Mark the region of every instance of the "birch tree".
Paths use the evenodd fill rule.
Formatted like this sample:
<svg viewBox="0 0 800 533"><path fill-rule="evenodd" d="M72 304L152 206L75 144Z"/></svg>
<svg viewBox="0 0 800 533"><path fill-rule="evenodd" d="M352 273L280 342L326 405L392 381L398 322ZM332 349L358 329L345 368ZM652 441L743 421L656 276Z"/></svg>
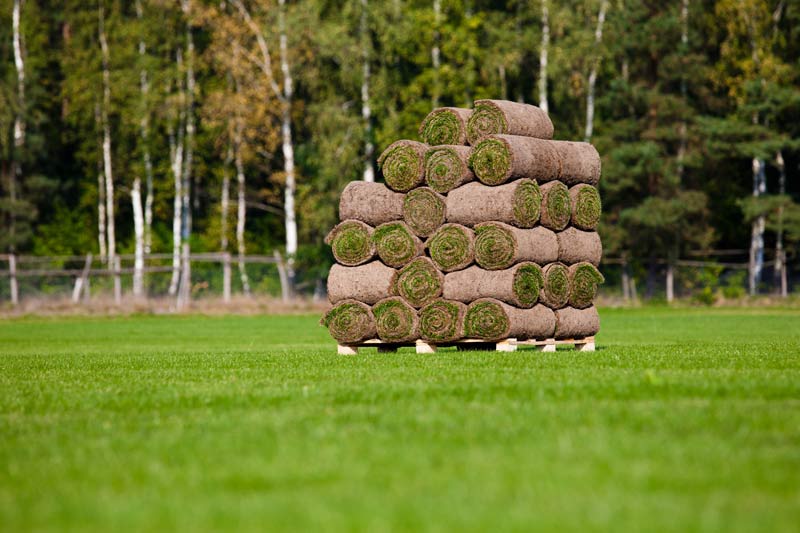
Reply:
<svg viewBox="0 0 800 533"><path fill-rule="evenodd" d="M539 107L546 112L549 112L547 88L548 64L548 60L550 37L550 28L549 19L548 0L541 0L541 8L542 14L541 31L542 35L540 49L539 76L538 84L539 98Z"/></svg>
<svg viewBox="0 0 800 533"><path fill-rule="evenodd" d="M170 118L167 125L170 157L170 167L173 179L174 196L173 201L172 240L172 273L168 292L172 296L177 294L181 271L181 254L183 195L183 161L184 151L185 97L184 83L182 75L183 69L183 52L179 46L175 53L177 101L174 105L173 118Z"/></svg>
<svg viewBox="0 0 800 533"><path fill-rule="evenodd" d="M112 164L112 152L111 129L109 117L111 102L110 59L110 55L105 28L105 13L102 0L98 5L98 36L101 50L102 66L102 91L101 118L102 136L103 170L105 185L106 214L107 222L107 257L109 270L113 270L116 253L114 180Z"/></svg>
<svg viewBox="0 0 800 533"><path fill-rule="evenodd" d="M441 9L441 0L433 0L434 26L433 42L431 50L431 60L434 78L433 83L433 88L432 103L434 108L438 107L441 94L440 79L440 65L441 61L440 54L440 44L441 36L440 31Z"/></svg>
<svg viewBox="0 0 800 533"><path fill-rule="evenodd" d="M149 102L150 84L148 72L146 65L147 46L144 37L144 25L143 21L144 13L141 0L136 0L135 6L139 27L140 35L138 47L138 52L141 63L140 72L140 87L142 106L140 124L140 135L142 146L142 153L145 181L144 224L143 249L145 254L151 253L152 244L153 204L154 200L153 179L153 167L150 149L150 138L149 134L150 124L150 115Z"/></svg>
<svg viewBox="0 0 800 533"><path fill-rule="evenodd" d="M181 246L182 264L178 303L179 307L188 303L190 296L191 284L190 238L192 230L192 214L191 191L195 134L196 129L194 113L195 91L194 59L195 55L194 39L191 25L189 0L181 0L181 9L186 21L186 73L185 144L184 148L185 152L182 171L182 213Z"/></svg>
<svg viewBox="0 0 800 533"><path fill-rule="evenodd" d="M593 60L588 80L588 84L586 106L586 118L584 138L586 142L590 142L593 134L595 109L595 90L600 60L599 50L602 43L603 28L609 3L608 0L602 0L599 11L595 32L594 45L596 56Z"/></svg>
<svg viewBox="0 0 800 533"><path fill-rule="evenodd" d="M370 57L370 40L368 24L368 0L361 0L360 32L362 57L362 82L361 89L362 111L362 118L364 122L365 139L363 180L369 182L375 182L375 176L373 160L374 156L374 145L372 137L372 126L370 96L370 80L371 76Z"/></svg>

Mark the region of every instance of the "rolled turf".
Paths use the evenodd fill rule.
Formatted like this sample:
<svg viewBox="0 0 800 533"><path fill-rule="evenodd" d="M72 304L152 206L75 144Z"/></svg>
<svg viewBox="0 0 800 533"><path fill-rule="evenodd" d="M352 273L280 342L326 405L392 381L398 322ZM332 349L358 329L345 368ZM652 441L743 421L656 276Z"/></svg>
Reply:
<svg viewBox="0 0 800 533"><path fill-rule="evenodd" d="M597 232L583 231L573 227L570 227L560 232L556 233L558 248L558 260L568 265L586 261L598 267L602 256L602 244L599 236Z"/></svg>
<svg viewBox="0 0 800 533"><path fill-rule="evenodd" d="M599 272L595 266L587 262L581 262L569 266L570 290L569 305L574 308L581 309L591 306L596 296L599 284L605 281L603 275Z"/></svg>
<svg viewBox="0 0 800 533"><path fill-rule="evenodd" d="M459 224L444 224L428 239L425 246L428 248L430 256L436 267L445 272L452 272L468 267L474 260L474 245L475 235L471 229Z"/></svg>
<svg viewBox="0 0 800 533"><path fill-rule="evenodd" d="M406 194L403 203L402 211L404 220L415 234L421 237L427 237L431 235L445 222L446 214L446 208L445 197L428 187L419 187Z"/></svg>
<svg viewBox="0 0 800 533"><path fill-rule="evenodd" d="M428 342L439 343L456 341L464 337L464 319L468 307L462 302L438 299L422 307L419 313L419 323L420 337Z"/></svg>
<svg viewBox="0 0 800 533"><path fill-rule="evenodd" d="M569 192L572 212L571 219L572 224L579 229L588 231L596 229L600 219L601 213L601 200L597 189L591 185L585 184L579 184L570 188Z"/></svg>
<svg viewBox="0 0 800 533"><path fill-rule="evenodd" d="M504 270L489 271L476 266L470 267L462 271L446 274L444 279L443 298L468 303L483 298L495 298L511 305L522 308L530 308L537 303L543 283L543 276L541 267L531 262L523 262Z"/></svg>
<svg viewBox="0 0 800 533"><path fill-rule="evenodd" d="M379 183L359 181L352 181L345 188L341 194L339 208L340 221L350 219L359 220L371 226L377 226L386 222L402 219L404 195L390 190L384 185Z"/></svg>
<svg viewBox="0 0 800 533"><path fill-rule="evenodd" d="M428 114L423 121L419 129L419 133L424 142L429 145L464 145L467 141L466 129L468 120L472 113L471 109L458 108L452 107L444 107L435 109Z"/></svg>
<svg viewBox="0 0 800 533"><path fill-rule="evenodd" d="M552 181L544 184L540 187L542 199L541 210L541 217L540 221L541 225L549 229L556 231L562 230L569 224L572 214L570 196L568 188L561 181Z"/></svg>
<svg viewBox="0 0 800 533"><path fill-rule="evenodd" d="M556 324L555 333L555 339L578 339L595 335L599 332L600 326L600 320L596 309L593 305L585 309L577 309L570 307L563 308L555 311Z"/></svg>
<svg viewBox="0 0 800 533"><path fill-rule="evenodd" d="M567 305L569 301L571 291L569 271L567 266L562 263L555 262L544 266L542 270L543 276L543 284L540 296L541 303L552 309L558 309Z"/></svg>
<svg viewBox="0 0 800 533"><path fill-rule="evenodd" d="M487 185L499 185L516 178L525 178L534 179L541 183L558 179L561 171L561 166L559 153L556 149L554 142L535 138L509 135L493 135L481 141L474 147L469 160L470 165L478 180Z"/></svg>
<svg viewBox="0 0 800 533"><path fill-rule="evenodd" d="M554 131L553 125L547 113L538 107L531 105L501 100L479 100L474 103L474 109L467 123L467 138L470 144L474 144L486 136L494 134L506 134L551 139Z"/></svg>
<svg viewBox="0 0 800 533"><path fill-rule="evenodd" d="M419 338L419 320L416 310L409 306L401 297L390 297L380 301L372 307L378 337L385 342L409 342Z"/></svg>
<svg viewBox="0 0 800 533"><path fill-rule="evenodd" d="M538 227L530 229L521 229L499 222L485 222L475 226L475 260L478 265L488 270L500 270L508 268L517 262L530 261L542 265L558 260L558 243L555 232L542 227Z"/></svg>
<svg viewBox="0 0 800 533"><path fill-rule="evenodd" d="M419 308L438 298L442 292L444 276L435 266L433 262L427 257L419 257L401 269L396 275L393 281L392 288L393 293L403 298L413 307Z"/></svg>
<svg viewBox="0 0 800 533"><path fill-rule="evenodd" d="M542 201L542 196L539 187L535 181L527 179L521 179L507 184L494 187L487 186L476 182L466 184L451 191L446 198L446 214L448 222L456 223L471 226L487 221L498 221L524 228L532 228L539 220Z"/></svg>
<svg viewBox="0 0 800 533"><path fill-rule="evenodd" d="M596 187L599 182L601 171L601 159L593 145L583 142L561 141L551 141L559 155L561 170L558 178L569 186L585 183Z"/></svg>
<svg viewBox="0 0 800 533"><path fill-rule="evenodd" d="M482 298L469 305L465 318L465 337L490 341L497 341L509 338L515 338L521 340L552 337L555 327L555 317L552 310L542 305L537 305L530 309L521 309L513 307L493 298Z"/></svg>
<svg viewBox="0 0 800 533"><path fill-rule="evenodd" d="M327 327L331 336L341 344L352 344L361 342L375 337L377 332L375 319L369 306L361 302L351 299L346 299L334 306L322 319L322 324Z"/></svg>
<svg viewBox="0 0 800 533"><path fill-rule="evenodd" d="M329 301L334 304L342 300L353 299L372 305L382 299L392 295L392 284L397 272L379 261L373 261L364 265L351 267L335 264L330 268L327 285Z"/></svg>
<svg viewBox="0 0 800 533"><path fill-rule="evenodd" d="M333 228L325 238L325 243L331 246L334 257L338 263L348 266L356 266L371 260L375 255L376 251L372 239L374 231L372 227L358 220L346 220Z"/></svg>
<svg viewBox="0 0 800 533"><path fill-rule="evenodd" d="M389 266L398 268L404 266L414 258L424 253L424 246L422 242L411 230L407 224L401 221L385 223L375 228L372 238L376 252L383 263Z"/></svg>
<svg viewBox="0 0 800 533"><path fill-rule="evenodd" d="M446 193L463 184L474 180L475 176L469 166L469 157L471 153L471 148L466 146L444 145L430 148L425 157L425 180L429 187L440 193Z"/></svg>
<svg viewBox="0 0 800 533"><path fill-rule="evenodd" d="M423 143L409 140L400 140L391 144L381 155L378 160L378 164L382 171L387 186L394 191L406 192L420 185L424 178L424 158L429 146Z"/></svg>

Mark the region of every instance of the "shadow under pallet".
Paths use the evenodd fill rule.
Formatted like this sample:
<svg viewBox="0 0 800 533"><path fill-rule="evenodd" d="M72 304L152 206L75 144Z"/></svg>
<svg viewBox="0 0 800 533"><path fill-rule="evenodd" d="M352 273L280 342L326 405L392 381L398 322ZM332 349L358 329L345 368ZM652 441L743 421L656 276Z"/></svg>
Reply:
<svg viewBox="0 0 800 533"><path fill-rule="evenodd" d="M595 338L592 336L578 339L562 339L518 340L514 338L510 338L494 342L489 342L479 339L465 339L458 341L438 344L420 340L412 342L398 343L385 342L378 339L370 339L357 344L339 345L336 352L340 355L357 355L359 348L366 348L377 347L379 353L391 353L402 347L415 347L417 354L426 354L435 353L439 347L455 347L459 350L492 350L502 352L515 352L519 346L531 346L541 352L555 352L558 345L573 345L576 351L595 352Z"/></svg>

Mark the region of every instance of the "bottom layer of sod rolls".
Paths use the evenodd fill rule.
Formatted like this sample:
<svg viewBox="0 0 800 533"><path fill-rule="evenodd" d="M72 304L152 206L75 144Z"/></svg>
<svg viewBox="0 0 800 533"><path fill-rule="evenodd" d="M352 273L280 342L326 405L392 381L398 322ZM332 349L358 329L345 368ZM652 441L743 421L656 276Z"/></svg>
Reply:
<svg viewBox="0 0 800 533"><path fill-rule="evenodd" d="M522 340L534 338L547 338L552 337L555 330L555 316L552 310L542 305L537 305L530 309L521 309L513 307L493 298L482 298L469 305L465 319L465 337L490 341L497 341L509 338L514 338Z"/></svg>
<svg viewBox="0 0 800 533"><path fill-rule="evenodd" d="M582 309L591 306L596 296L599 284L605 281L603 276L593 264L586 262L580 262L569 267L570 289L569 305L575 308Z"/></svg>
<svg viewBox="0 0 800 533"><path fill-rule="evenodd" d="M443 296L446 299L467 303L483 298L495 298L511 305L522 308L530 308L537 303L543 283L542 269L536 263L524 262L504 270L491 271L475 266L456 272L449 273L445 277Z"/></svg>
<svg viewBox="0 0 800 533"><path fill-rule="evenodd" d="M600 326L599 316L595 307L592 306L585 309L578 309L570 307L560 309L555 311L555 317L556 321L555 334L555 339L578 339L596 335L598 333Z"/></svg>
<svg viewBox="0 0 800 533"><path fill-rule="evenodd" d="M419 323L417 312L400 297L391 297L382 300L373 306L372 311L374 316L378 338L385 342L409 342L419 338Z"/></svg>
<svg viewBox="0 0 800 533"><path fill-rule="evenodd" d="M398 271L393 281L393 292L401 297L413 307L419 308L431 302L441 295L444 280L444 276L429 258L419 257Z"/></svg>
<svg viewBox="0 0 800 533"><path fill-rule="evenodd" d="M424 306L419 313L419 329L421 338L432 343L440 343L457 341L464 337L464 318L468 309L464 303L442 299L438 299Z"/></svg>
<svg viewBox="0 0 800 533"><path fill-rule="evenodd" d="M341 344L356 344L375 337L377 331L375 319L369 306L356 300L348 299L340 302L331 309L322 319L322 324L328 328L331 336Z"/></svg>
<svg viewBox="0 0 800 533"><path fill-rule="evenodd" d="M366 262L373 258L376 252L372 239L373 233L373 228L359 220L346 220L335 226L325 238L325 242L331 246L334 257L340 263L347 266L356 266Z"/></svg>

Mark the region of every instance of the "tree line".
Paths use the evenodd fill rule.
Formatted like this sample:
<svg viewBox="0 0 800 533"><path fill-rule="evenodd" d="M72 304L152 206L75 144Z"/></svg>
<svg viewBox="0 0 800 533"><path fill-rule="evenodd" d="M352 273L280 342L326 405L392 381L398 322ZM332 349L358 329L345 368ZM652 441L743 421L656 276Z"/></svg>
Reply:
<svg viewBox="0 0 800 533"><path fill-rule="evenodd" d="M800 156L800 4L785 0L505 0L89 0L0 0L0 246L3 252L54 255L97 253L112 267L115 255L133 252L140 267L147 253L172 253L171 294L189 291L189 252L285 253L291 283L303 289L319 283L332 259L322 239L336 220L339 192L350 179L376 180L376 155L397 138L416 138L419 122L434 106L468 106L478 98L502 98L537 104L552 115L557 138L592 141L603 156L603 235L607 256L622 258L651 284L665 261L668 267L687 254L712 249L748 249L751 292L768 286L787 292L787 276L800 239L800 208L796 202ZM133 293L146 291L146 279L134 274ZM764 279L765 258L771 258L775 279ZM243 260L238 269L243 288L250 290Z"/></svg>

